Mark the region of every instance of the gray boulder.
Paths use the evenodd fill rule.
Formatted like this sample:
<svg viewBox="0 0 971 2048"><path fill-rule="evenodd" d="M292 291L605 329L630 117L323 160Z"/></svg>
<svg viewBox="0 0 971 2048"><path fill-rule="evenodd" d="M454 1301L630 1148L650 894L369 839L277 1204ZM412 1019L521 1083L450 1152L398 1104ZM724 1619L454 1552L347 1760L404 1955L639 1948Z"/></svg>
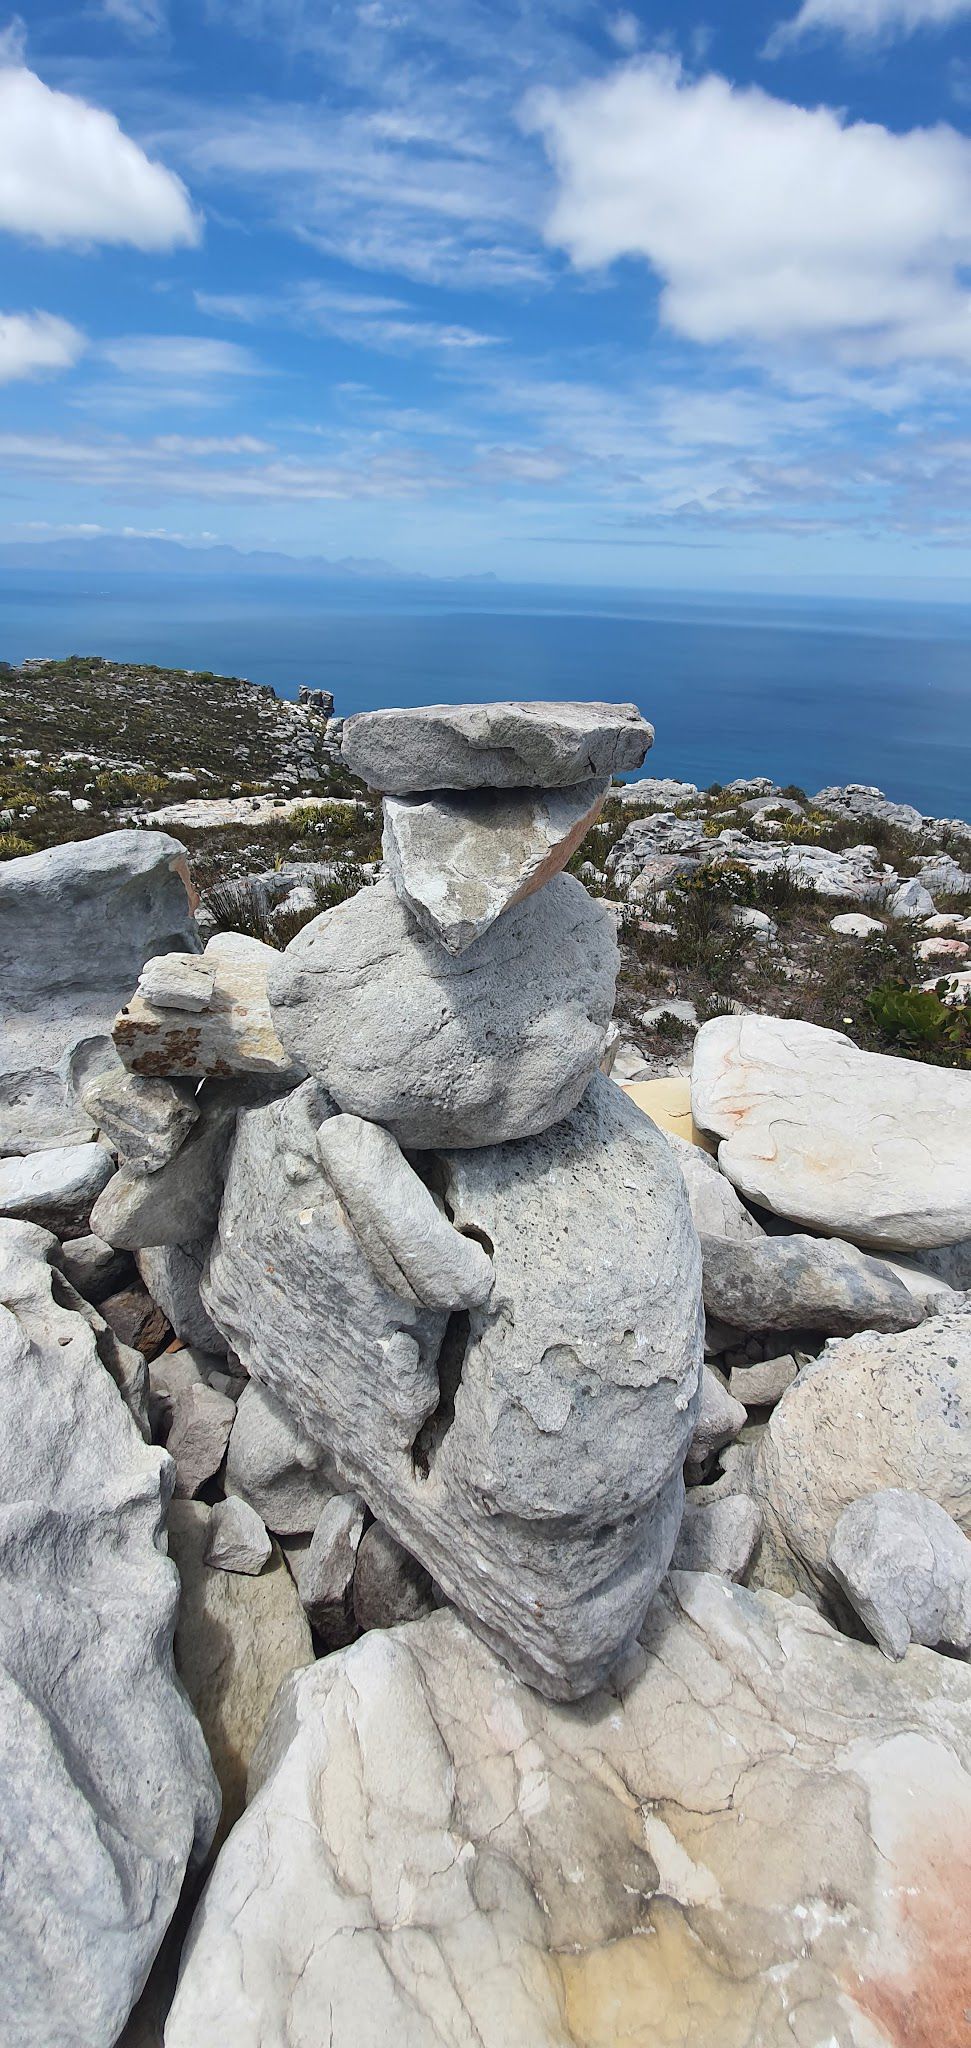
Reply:
<svg viewBox="0 0 971 2048"><path fill-rule="evenodd" d="M436 1155L425 1164L457 1229L491 1244L497 1281L487 1303L451 1314L401 1298L376 1273L319 1164L318 1131L328 1112L327 1097L312 1083L239 1121L203 1298L235 1352L266 1380L311 1438L327 1445L371 1509L532 1684L563 1698L587 1692L630 1642L670 1558L683 1502L681 1467L694 1425L701 1349L699 1252L681 1176L661 1134L612 1083L597 1076L576 1111L539 1139ZM230 1442L228 1484L238 1483L234 1454L250 1390L246 1390ZM239 1489L274 1523L247 1484Z"/></svg>
<svg viewBox="0 0 971 2048"><path fill-rule="evenodd" d="M800 1367L795 1356L787 1353L769 1359L731 1368L729 1375L729 1393L748 1409L774 1406L797 1378Z"/></svg>
<svg viewBox="0 0 971 2048"><path fill-rule="evenodd" d="M84 1299L95 1304L124 1285L133 1270L130 1255L119 1251L97 1236L90 1234L67 1241L60 1249L57 1262L65 1276Z"/></svg>
<svg viewBox="0 0 971 2048"><path fill-rule="evenodd" d="M828 1546L829 1570L885 1656L899 1661L912 1641L932 1649L941 1646L964 1653L971 1651L971 1543L937 1501L901 1489L887 1489L860 1498L842 1511Z"/></svg>
<svg viewBox="0 0 971 2048"><path fill-rule="evenodd" d="M672 1570L717 1573L734 1581L743 1579L757 1550L762 1528L762 1515L758 1504L745 1494L735 1493L714 1499L695 1502L688 1500L672 1559Z"/></svg>
<svg viewBox="0 0 971 2048"><path fill-rule="evenodd" d="M5 1907L0 1920L0 2037L20 2048L113 2048L174 1911L187 1869L202 1859L216 1826L219 1798L202 1734L173 1671L172 1644L179 1585L161 1533L174 1470L165 1454L143 1442L99 1356L96 1334L82 1316L58 1304L46 1232L0 1221L0 1394L5 1422L0 1441L0 1765L4 1786L0 1825Z"/></svg>
<svg viewBox="0 0 971 2048"><path fill-rule="evenodd" d="M356 1633L352 1588L358 1550L363 1532L366 1507L356 1494L347 1494L334 1497L323 1509L308 1549L302 1559L297 1574L297 1586L308 1621L326 1650L344 1647Z"/></svg>
<svg viewBox="0 0 971 2048"><path fill-rule="evenodd" d="M140 1248L135 1254L135 1265L147 1292L158 1305L175 1334L182 1343L204 1351L225 1356L227 1348L222 1332L217 1329L201 1301L200 1282L209 1250L209 1241L208 1237L200 1241L166 1246Z"/></svg>
<svg viewBox="0 0 971 2048"><path fill-rule="evenodd" d="M382 1524L373 1521L364 1534L358 1547L353 1584L353 1603L354 1617L358 1630L387 1629L398 1624L417 1620L432 1612L437 1604L432 1580L426 1571Z"/></svg>
<svg viewBox="0 0 971 2048"><path fill-rule="evenodd" d="M344 763L374 789L395 793L453 789L559 788L640 768L655 735L634 704L500 702L466 705L437 705L366 712L348 718L343 725L341 752Z"/></svg>
<svg viewBox="0 0 971 2048"><path fill-rule="evenodd" d="M237 1494L255 1508L270 1531L280 1536L299 1535L313 1531L327 1502L344 1487L341 1475L321 1442L307 1435L285 1406L255 1376L245 1388L237 1404L236 1417L229 1443L225 1480L226 1494ZM250 1341L248 1354L256 1356Z"/></svg>
<svg viewBox="0 0 971 2048"><path fill-rule="evenodd" d="M0 1214L30 1222L63 1237L86 1234L93 1205L112 1175L113 1164L110 1152L97 1142L44 1150L25 1158L11 1157L0 1160Z"/></svg>
<svg viewBox="0 0 971 2048"><path fill-rule="evenodd" d="M84 1033L105 1031L150 954L170 948L199 951L185 848L167 834L155 831L123 831L58 846L0 865L0 958L4 963L4 1028L0 1045L0 1152L27 1152L84 1141L92 1130L66 1095L60 1064L66 1047Z"/></svg>
<svg viewBox="0 0 971 2048"><path fill-rule="evenodd" d="M214 1505L211 1513L204 1562L212 1568L248 1576L257 1576L268 1562L272 1551L272 1541L261 1518L249 1504L237 1496L230 1496Z"/></svg>
<svg viewBox="0 0 971 2048"><path fill-rule="evenodd" d="M172 1418L167 1437L167 1449L176 1466L175 1495L180 1498L194 1498L219 1469L225 1455L236 1412L233 1400L206 1383L189 1387L174 1397Z"/></svg>
<svg viewBox="0 0 971 2048"><path fill-rule="evenodd" d="M240 1082L205 1082L194 1102L195 1117L186 1139L168 1161L149 1174L123 1165L105 1187L92 1213L91 1229L116 1247L134 1250L149 1246L177 1245L209 1238L215 1226L221 1194L224 1165L240 1104L247 1099Z"/></svg>
<svg viewBox="0 0 971 2048"><path fill-rule="evenodd" d="M745 1242L763 1239L764 1229L739 1197L732 1183L719 1169L717 1163L705 1149L674 1132L665 1130L665 1138L676 1157L686 1184L693 1219L701 1237L715 1237Z"/></svg>
<svg viewBox="0 0 971 2048"><path fill-rule="evenodd" d="M700 1399L687 1455L686 1473L690 1483L700 1479L713 1457L738 1437L748 1420L746 1408L730 1394L717 1373L705 1364L702 1373Z"/></svg>
<svg viewBox="0 0 971 2048"><path fill-rule="evenodd" d="M416 925L386 879L308 924L291 943L269 978L273 1021L292 1058L322 1081L340 1108L387 1127L404 1147L481 1146L536 1134L570 1114L597 1068L611 1016L619 957L612 920L573 877L561 875L506 915L467 953L454 959Z"/></svg>
<svg viewBox="0 0 971 2048"><path fill-rule="evenodd" d="M384 798L383 851L397 894L425 930L452 954L461 954L496 922L499 916L552 879L564 867L599 814L609 785L604 779L561 790L477 790Z"/></svg>
<svg viewBox="0 0 971 2048"><path fill-rule="evenodd" d="M121 1156L126 1168L133 1174L154 1175L176 1156L200 1115L193 1084L162 1079L150 1080L129 1073L114 1052L112 1040L106 1036L102 1043L112 1056L112 1067L82 1082L78 1091L82 1107L105 1141Z"/></svg>
<svg viewBox="0 0 971 2048"><path fill-rule="evenodd" d="M702 1234L704 1300L707 1313L722 1323L750 1332L790 1330L819 1331L836 1336L862 1330L897 1331L915 1327L924 1319L925 1310L886 1263L871 1258L850 1243L798 1234L733 1240Z"/></svg>

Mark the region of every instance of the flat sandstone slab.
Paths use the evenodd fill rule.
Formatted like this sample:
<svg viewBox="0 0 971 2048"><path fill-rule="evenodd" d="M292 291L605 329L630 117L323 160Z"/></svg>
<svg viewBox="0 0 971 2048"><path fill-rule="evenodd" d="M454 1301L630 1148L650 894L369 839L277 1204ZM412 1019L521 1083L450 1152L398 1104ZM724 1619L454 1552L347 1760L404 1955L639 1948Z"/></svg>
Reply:
<svg viewBox="0 0 971 2048"><path fill-rule="evenodd" d="M453 954L461 954L508 910L561 872L598 816L610 783L603 777L560 790L475 790L386 797L384 804L383 851L397 894L427 932Z"/></svg>
<svg viewBox="0 0 971 2048"><path fill-rule="evenodd" d="M247 1074L298 1075L279 1040L271 1018L267 993L268 974L280 956L259 940L229 931L210 938L204 954L205 965L215 971L207 1007L200 1009L195 990L185 1008L176 1007L173 991L183 987L192 964L182 953L163 956L147 963L145 984L157 998L150 1002L141 992L141 984L113 1022L112 1037L125 1066L135 1075L148 1076L228 1078Z"/></svg>
<svg viewBox="0 0 971 2048"><path fill-rule="evenodd" d="M953 1244L967 1238L971 1221L971 1075L860 1050L845 1035L799 1021L751 1015L716 1018L702 1027L695 1041L691 1087L694 1122L720 1139L719 1165L745 1197L804 1227L878 1249L919 1250Z"/></svg>
<svg viewBox="0 0 971 2048"><path fill-rule="evenodd" d="M437 705L360 713L344 721L341 756L349 769L375 789L396 794L429 790L526 787L559 788L638 769L653 743L654 731L633 704L551 702L503 702L475 705Z"/></svg>

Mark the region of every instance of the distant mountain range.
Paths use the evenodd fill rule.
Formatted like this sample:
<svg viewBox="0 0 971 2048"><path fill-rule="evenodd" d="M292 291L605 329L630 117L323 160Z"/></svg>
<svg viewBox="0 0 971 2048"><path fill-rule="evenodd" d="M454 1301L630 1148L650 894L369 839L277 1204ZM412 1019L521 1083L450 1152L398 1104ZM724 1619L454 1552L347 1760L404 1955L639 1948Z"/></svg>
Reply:
<svg viewBox="0 0 971 2048"><path fill-rule="evenodd" d="M97 574L110 573L161 574L195 578L285 576L309 579L426 582L430 580L419 572L402 571L382 558L349 557L333 560L323 557L297 557L270 551L246 551L222 544L195 546L172 540L137 536L96 535L0 543L0 569L44 572L57 570ZM493 583L497 580L492 573L445 579L465 583Z"/></svg>

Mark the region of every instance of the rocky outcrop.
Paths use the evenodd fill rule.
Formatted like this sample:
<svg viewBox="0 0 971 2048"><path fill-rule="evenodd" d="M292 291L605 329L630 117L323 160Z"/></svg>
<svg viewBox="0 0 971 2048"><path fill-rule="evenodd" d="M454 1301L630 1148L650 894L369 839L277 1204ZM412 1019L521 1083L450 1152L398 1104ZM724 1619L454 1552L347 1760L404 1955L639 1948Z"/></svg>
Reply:
<svg viewBox="0 0 971 2048"><path fill-rule="evenodd" d="M387 1635L373 1634L286 1684L251 1768L251 1804L222 1853L191 1930L165 2048L252 2048L284 2039L293 2048L363 2048L372 2042L411 2048L556 2048L668 2041L684 2048L791 2048L794 2040L870 2048L876 2041L957 2042L965 2019L964 1867L971 1816L971 1673L920 1649L892 1667L871 1648L844 1640L809 1609L706 1576L679 1575L658 1598L642 1640L616 1685L578 1710L551 1705L517 1682L454 1616L445 1613Z"/></svg>
<svg viewBox="0 0 971 2048"><path fill-rule="evenodd" d="M509 788L559 789L633 770L642 765L655 734L634 705L525 702L427 706L405 710L382 710L358 714L344 720L341 751L344 763L374 789L397 794L435 790Z"/></svg>
<svg viewBox="0 0 971 2048"><path fill-rule="evenodd" d="M719 1139L719 1166L745 1197L802 1226L873 1248L909 1250L949 1245L967 1237L971 1200L971 1074L861 1051L844 1035L803 1022L748 1015L717 1018L702 1027L695 1042L692 1076L692 1112L696 1122Z"/></svg>
<svg viewBox="0 0 971 2048"><path fill-rule="evenodd" d="M5 1789L0 1824L5 1906L0 1921L0 2037L31 2048L112 2048L140 1989L176 1904L186 1869L206 1851L216 1823L219 1798L198 1724L173 1676L172 1645L178 1590L175 1569L164 1554L163 1520L174 1471L165 1453L145 1445L99 1356L97 1335L83 1315L60 1305L50 1236L32 1227L0 1220L0 1392L5 1420L0 1442L0 1761Z"/></svg>
<svg viewBox="0 0 971 2048"><path fill-rule="evenodd" d="M612 921L573 877L560 876L505 915L475 945L456 959L417 925L386 879L305 926L276 965L268 981L273 1023L292 1060L323 1083L340 1108L387 1127L404 1147L469 1146L508 1141L544 1130L574 1109L598 1065L612 1011L618 956Z"/></svg>

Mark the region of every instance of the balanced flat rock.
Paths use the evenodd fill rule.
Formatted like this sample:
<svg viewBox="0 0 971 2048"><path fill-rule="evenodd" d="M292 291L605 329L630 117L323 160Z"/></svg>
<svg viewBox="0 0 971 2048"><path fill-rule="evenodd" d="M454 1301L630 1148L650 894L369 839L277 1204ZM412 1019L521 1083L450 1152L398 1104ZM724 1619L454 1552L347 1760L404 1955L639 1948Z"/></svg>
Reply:
<svg viewBox="0 0 971 2048"><path fill-rule="evenodd" d="M610 784L603 778L560 790L476 790L385 798L383 851L397 894L423 927L451 953L460 954L493 925L499 916L560 873L598 816Z"/></svg>
<svg viewBox="0 0 971 2048"><path fill-rule="evenodd" d="M804 1022L766 1016L718 1017L702 1026L695 1040L691 1084L692 1113L697 1124L720 1139L718 1164L745 1197L804 1227L878 1249L922 1250L966 1240L971 1222L971 1074L863 1051L844 1035Z"/></svg>
<svg viewBox="0 0 971 2048"><path fill-rule="evenodd" d="M653 743L654 732L634 704L500 702L468 705L441 705L363 712L344 721L341 752L346 765L374 789L394 793L450 789L563 787L638 769Z"/></svg>
<svg viewBox="0 0 971 2048"><path fill-rule="evenodd" d="M403 1147L479 1146L536 1135L572 1112L597 1068L613 1008L618 953L613 920L573 876L561 875L506 915L468 952L455 959L417 925L386 878L308 924L276 960L268 981L272 1024L292 1063L322 1082L340 1109L385 1126Z"/></svg>

